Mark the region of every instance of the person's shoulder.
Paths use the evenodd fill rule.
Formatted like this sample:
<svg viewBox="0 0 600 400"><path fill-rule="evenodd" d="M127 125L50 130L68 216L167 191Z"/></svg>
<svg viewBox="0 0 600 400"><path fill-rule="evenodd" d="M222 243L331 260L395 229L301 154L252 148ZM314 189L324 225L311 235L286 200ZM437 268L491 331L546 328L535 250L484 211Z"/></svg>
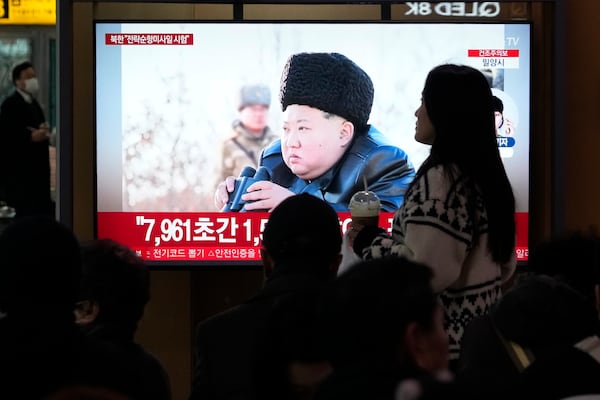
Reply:
<svg viewBox="0 0 600 400"><path fill-rule="evenodd" d="M425 174L430 181L443 181L447 180L448 174L447 176L448 170L448 168L442 165L437 165L428 169Z"/></svg>
<svg viewBox="0 0 600 400"><path fill-rule="evenodd" d="M244 303L207 318L196 325L193 339L197 350L202 353L207 354L218 354L229 353L246 348L254 343L261 334L260 332L265 328L269 314L273 306L273 302L264 301L256 302Z"/></svg>
<svg viewBox="0 0 600 400"><path fill-rule="evenodd" d="M308 282L303 279L294 279L294 283L290 285L289 280L282 279L280 284L272 285L266 285L241 303L212 315L198 323L196 328L199 335L204 336L209 336L217 334L224 331L233 331L250 328L256 325L260 325L260 321L266 319L274 304L279 301L285 293L291 293L299 284L304 288L311 287L312 282Z"/></svg>
<svg viewBox="0 0 600 400"><path fill-rule="evenodd" d="M406 152L400 147L392 142L387 135L386 135L373 126L371 126L369 130L366 134L361 136L365 140L370 142L373 148L373 153L380 153L384 152L393 155L395 158L408 160L408 156Z"/></svg>
<svg viewBox="0 0 600 400"><path fill-rule="evenodd" d="M144 370L144 375L150 378L154 377L156 379L164 379L164 377L168 375L166 369L160 359L154 354L138 343L133 343L137 356L140 369Z"/></svg>
<svg viewBox="0 0 600 400"><path fill-rule="evenodd" d="M374 400L393 399L396 386L398 382L398 376L386 372L382 373L379 368L372 368L359 363L354 365L343 365L336 369L328 376L323 381L319 386L313 398L316 400L337 399L353 400L364 399Z"/></svg>
<svg viewBox="0 0 600 400"><path fill-rule="evenodd" d="M221 311L208 317L197 324L196 329L197 335L202 337L218 335L225 330L229 329L233 326L238 324L240 319L243 319L244 311L244 303L237 305Z"/></svg>
<svg viewBox="0 0 600 400"><path fill-rule="evenodd" d="M552 355L540 355L519 377L516 387L519 392L531 397L535 395L539 398L559 398L563 399L581 396L588 394L600 392L600 381L598 377L600 373L600 362L590 355L573 346L553 348Z"/></svg>
<svg viewBox="0 0 600 400"><path fill-rule="evenodd" d="M277 138L273 143L269 144L263 151L263 158L279 155L281 155L282 150L281 149L281 141Z"/></svg>
<svg viewBox="0 0 600 400"><path fill-rule="evenodd" d="M81 354L81 371L83 381L92 384L118 390L133 398L154 399L165 399L170 398L170 384L168 374L160 360L137 343L94 339L88 337L86 347Z"/></svg>
<svg viewBox="0 0 600 400"><path fill-rule="evenodd" d="M429 197L434 198L446 198L454 185L452 181L449 169L442 165L436 165L427 169L419 178L418 184L421 188L421 190L427 192Z"/></svg>
<svg viewBox="0 0 600 400"><path fill-rule="evenodd" d="M22 98L21 94L16 90L14 90L8 94L7 95L4 99L3 101L4 101L9 99Z"/></svg>
<svg viewBox="0 0 600 400"><path fill-rule="evenodd" d="M374 127L372 125L367 132L357 136L350 151L362 157L368 157L374 154L388 154L392 157L397 158L407 158L406 152L399 147L395 145L382 133Z"/></svg>
<svg viewBox="0 0 600 400"><path fill-rule="evenodd" d="M242 127L234 121L227 135L223 140L224 143L230 143L235 139L239 137L242 133Z"/></svg>
<svg viewBox="0 0 600 400"><path fill-rule="evenodd" d="M239 149L239 148L235 143L236 139L237 140L238 136L234 134L228 136L222 140L221 145L224 150L225 151L230 152L235 149Z"/></svg>
<svg viewBox="0 0 600 400"><path fill-rule="evenodd" d="M0 103L2 107L11 106L18 103L24 102L24 100L20 94L15 90L4 98Z"/></svg>
<svg viewBox="0 0 600 400"><path fill-rule="evenodd" d="M465 182L465 177L460 171L457 166L452 164L448 165L443 165L439 164L431 167L426 171L424 175L429 182L442 184L443 183L447 185L453 182Z"/></svg>
<svg viewBox="0 0 600 400"><path fill-rule="evenodd" d="M377 145L384 146L391 145L391 142L387 136L374 126L370 125L368 131L358 137L371 142Z"/></svg>

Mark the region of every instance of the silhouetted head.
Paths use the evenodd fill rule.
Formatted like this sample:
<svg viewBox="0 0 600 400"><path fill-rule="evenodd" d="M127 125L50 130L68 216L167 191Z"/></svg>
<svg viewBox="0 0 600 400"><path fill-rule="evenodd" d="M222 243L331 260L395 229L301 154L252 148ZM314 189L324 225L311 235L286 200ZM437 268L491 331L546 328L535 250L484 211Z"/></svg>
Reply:
<svg viewBox="0 0 600 400"><path fill-rule="evenodd" d="M427 76L422 95L430 119L435 129L435 138L433 142L431 152L434 157L444 162L467 159L477 155L471 153L482 152L488 154L497 150L497 146L494 116L492 92L485 77L482 72L469 66L450 64L443 64L432 69Z"/></svg>
<svg viewBox="0 0 600 400"><path fill-rule="evenodd" d="M589 303L596 304L597 300L595 290L596 286L600 284L600 236L594 231L587 232L575 231L552 237L541 242L531 248L529 254L528 267L535 273L553 276L567 283L585 296Z"/></svg>
<svg viewBox="0 0 600 400"><path fill-rule="evenodd" d="M263 247L263 260L268 257L273 261L275 269L288 271L307 272L317 274L330 274L329 268L333 262L339 264L342 239L339 219L332 207L323 200L308 194L298 194L285 199L270 213L269 218L264 230L262 243Z"/></svg>
<svg viewBox="0 0 600 400"><path fill-rule="evenodd" d="M325 346L334 367L361 364L383 369L412 368L418 367L432 371L447 368L448 356L448 338L443 326L443 312L431 285L432 271L429 267L404 258L388 257L364 261L354 265L332 282L331 288L325 291L320 317L326 341ZM411 338L422 341L420 348L414 346Z"/></svg>
<svg viewBox="0 0 600 400"><path fill-rule="evenodd" d="M83 244L83 268L79 301L87 306L80 309L82 324L110 324L118 326L132 334L135 332L138 322L143 315L144 309L150 298L150 273L144 261L131 249L111 239L98 239Z"/></svg>
<svg viewBox="0 0 600 400"><path fill-rule="evenodd" d="M32 62L26 61L15 66L12 71L12 82L16 84L16 83L21 77L22 72L29 69L29 68L33 68Z"/></svg>
<svg viewBox="0 0 600 400"><path fill-rule="evenodd" d="M559 278L541 274L524 279L505 293L502 298L494 307L492 317L497 327L507 339L515 341L534 350L545 348L549 349L559 344L570 345L598 332L598 318L596 309L583 294Z"/></svg>
<svg viewBox="0 0 600 400"><path fill-rule="evenodd" d="M30 216L14 220L0 235L0 255L1 259L0 278L0 310L7 314L9 318L28 318L34 321L44 318L52 319L52 316L60 314L73 316L73 310L77 297L81 272L81 258L79 242L70 228L51 218L39 216Z"/></svg>

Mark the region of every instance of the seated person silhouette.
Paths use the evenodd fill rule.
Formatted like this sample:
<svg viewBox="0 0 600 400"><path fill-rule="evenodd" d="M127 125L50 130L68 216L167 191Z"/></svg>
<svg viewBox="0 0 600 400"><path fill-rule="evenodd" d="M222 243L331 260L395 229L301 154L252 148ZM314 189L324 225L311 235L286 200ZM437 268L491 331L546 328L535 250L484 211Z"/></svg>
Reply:
<svg viewBox="0 0 600 400"><path fill-rule="evenodd" d="M318 387L313 400L426 398L444 393L444 398L467 398L459 395L458 387L452 383L452 376L448 369L449 359L448 338L443 325L443 310L431 285L433 274L431 269L422 264L398 257L389 257L361 262L352 266L338 277L324 294L318 318L325 353L333 368L333 372Z"/></svg>
<svg viewBox="0 0 600 400"><path fill-rule="evenodd" d="M75 309L76 321L88 338L98 341L105 347L107 352L114 353L120 360L121 367L128 377L122 390L133 398L146 399L167 400L171 398L170 382L166 371L159 360L134 340L134 336L147 304L150 299L150 273L146 264L133 250L111 239L98 239L82 243L83 264L81 284L77 305Z"/></svg>
<svg viewBox="0 0 600 400"><path fill-rule="evenodd" d="M324 201L308 194L298 194L285 199L271 212L263 233L261 255L265 279L264 286L253 296L243 303L207 319L199 324L196 334L193 384L190 399L256 399L258 383L254 371L261 361L264 350L264 336L267 332L267 323L276 305L284 299L296 296L317 296L330 280L335 278L341 258L341 238L340 222L336 212Z"/></svg>
<svg viewBox="0 0 600 400"><path fill-rule="evenodd" d="M585 385L584 370L578 370L575 363L566 364L552 374L550 366L555 357L568 348L576 352L575 346L586 338L595 336L598 331L598 312L582 293L560 279L542 274L537 274L522 279L504 294L488 315L476 318L467 325L460 357L457 378L481 398L496 399L514 398L527 392L527 398L559 399L567 395L586 394L586 392L569 392L576 388L569 386L573 376L577 376L577 390L586 390L593 386L600 393L599 381L594 379L592 384ZM597 364L596 373L600 373L600 364L580 352L580 358L589 358L589 364ZM546 381L544 374L548 377L552 376L551 381Z"/></svg>
<svg viewBox="0 0 600 400"><path fill-rule="evenodd" d="M12 221L0 235L0 253L3 261L0 270L0 398L39 399L45 398L67 387L80 386L92 386L120 392L120 381L129 379L119 367L121 361L87 339L76 325L73 311L78 296L81 273L81 246L71 229L50 217L40 216L26 216Z"/></svg>

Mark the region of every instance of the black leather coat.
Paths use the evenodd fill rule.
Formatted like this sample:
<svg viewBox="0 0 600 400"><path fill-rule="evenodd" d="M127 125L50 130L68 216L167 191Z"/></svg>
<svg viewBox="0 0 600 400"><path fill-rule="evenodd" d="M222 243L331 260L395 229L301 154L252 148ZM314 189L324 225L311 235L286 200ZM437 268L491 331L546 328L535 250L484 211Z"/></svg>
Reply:
<svg viewBox="0 0 600 400"><path fill-rule="evenodd" d="M271 171L271 181L289 189L295 193L309 193L326 201L338 212L347 212L350 199L355 192L364 190L363 175L367 180L368 188L380 197L382 211L392 212L397 210L403 202L405 192L415 175L414 169L405 152L393 144L380 132L375 127L371 126L366 134L355 136L352 144L339 162L322 176L309 182L300 178L293 174L283 161L280 139L276 141L264 150L261 156L260 165L265 166Z"/></svg>

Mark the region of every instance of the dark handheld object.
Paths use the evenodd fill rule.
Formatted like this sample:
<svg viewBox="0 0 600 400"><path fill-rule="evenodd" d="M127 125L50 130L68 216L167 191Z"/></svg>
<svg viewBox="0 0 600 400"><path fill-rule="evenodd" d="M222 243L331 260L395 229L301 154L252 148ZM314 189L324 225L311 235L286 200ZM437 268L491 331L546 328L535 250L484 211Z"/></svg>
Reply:
<svg viewBox="0 0 600 400"><path fill-rule="evenodd" d="M229 194L229 200L227 204L223 209L223 211L230 211L234 212L245 211L244 206L247 202L240 197L245 193L250 185L256 182L266 180L270 180L270 173L269 169L263 166L259 167L257 171L253 167L247 166L241 171L239 176L235 181L234 191Z"/></svg>

